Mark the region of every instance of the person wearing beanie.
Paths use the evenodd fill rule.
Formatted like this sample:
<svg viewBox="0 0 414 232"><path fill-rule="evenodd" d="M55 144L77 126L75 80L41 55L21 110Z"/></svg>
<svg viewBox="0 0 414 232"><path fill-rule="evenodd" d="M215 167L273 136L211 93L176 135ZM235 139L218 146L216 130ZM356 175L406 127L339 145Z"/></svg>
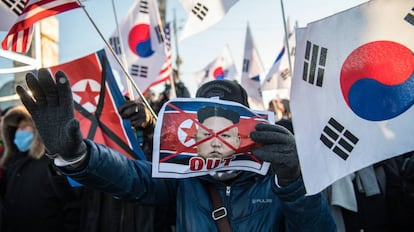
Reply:
<svg viewBox="0 0 414 232"><path fill-rule="evenodd" d="M87 186L111 193L118 198L128 199L138 204L170 206L176 208L176 231L323 231L336 231L336 226L326 201L320 193L307 197L301 175L294 137L288 130L280 126L271 124L257 124L250 137L255 142L262 145L255 148L250 152L260 160L270 162L271 166L265 175L244 171L229 173L224 180L220 174L181 179L153 178L151 161L131 160L108 147L83 138L73 111L73 100L69 81L65 73L58 71L53 75L46 69L39 69L37 77L30 73L26 74L26 82L33 95L29 94L21 85L15 89L32 116L39 134L45 144L48 155L53 160L56 167L64 174ZM196 96L202 98L219 97L220 99L232 101L248 106L246 91L238 84L232 81L216 80L205 84L198 89ZM135 124L143 127L152 126L154 120L147 118L146 108L138 106L133 108L143 121Z"/></svg>
<svg viewBox="0 0 414 232"><path fill-rule="evenodd" d="M53 169L51 160L44 156L45 148L35 128L30 115L24 106L14 106L3 116L1 125L2 139L4 143L4 154L0 160L0 166L4 171L4 175L1 180L0 194L3 204L1 232L18 232L35 231L50 232L63 231L67 232L74 231L79 231L80 215L80 202L77 194L69 185L65 176L57 174Z"/></svg>

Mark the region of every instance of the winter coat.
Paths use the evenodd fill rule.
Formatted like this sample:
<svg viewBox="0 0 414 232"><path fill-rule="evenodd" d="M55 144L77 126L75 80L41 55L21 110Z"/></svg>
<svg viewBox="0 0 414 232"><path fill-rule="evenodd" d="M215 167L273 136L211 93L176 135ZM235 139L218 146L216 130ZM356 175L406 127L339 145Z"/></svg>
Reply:
<svg viewBox="0 0 414 232"><path fill-rule="evenodd" d="M60 167L61 172L88 186L92 186L103 191L112 193L118 197L131 200L141 204L146 204L170 206L176 206L176 225L177 231L218 231L216 224L211 215L213 208L206 189L206 183L212 183L217 189L228 212L229 221L234 231L280 231L284 226L287 231L335 231L336 227L326 202L321 194L304 197L305 191L301 178L282 189L275 184L275 173L271 170L264 176L249 172L243 172L231 183L224 183L207 176L200 178L173 179L151 178L151 163L146 161L128 159L104 146L95 143L89 140L84 140L88 147L88 159L78 168L66 167Z"/></svg>
<svg viewBox="0 0 414 232"><path fill-rule="evenodd" d="M14 137L18 124L22 119L32 123L31 117L23 106L17 106L9 110L2 120L2 137L5 147L5 152L0 162L1 166L4 170L4 175L1 181L1 189L0 193L3 206L1 231L6 232L34 231L51 232L61 231L64 232L78 231L80 217L79 210L80 208L78 192L71 188L66 177L57 173L53 168L52 161L44 155L44 147L36 131L34 131L34 139L28 152L20 152L13 143Z"/></svg>

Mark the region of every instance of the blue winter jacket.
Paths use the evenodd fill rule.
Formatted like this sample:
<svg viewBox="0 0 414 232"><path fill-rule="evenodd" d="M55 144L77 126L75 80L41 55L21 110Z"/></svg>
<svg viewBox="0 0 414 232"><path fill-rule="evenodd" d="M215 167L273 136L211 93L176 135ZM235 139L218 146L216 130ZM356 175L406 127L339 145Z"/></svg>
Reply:
<svg viewBox="0 0 414 232"><path fill-rule="evenodd" d="M229 220L233 231L319 231L323 232L336 231L336 227L326 202L321 194L310 196L304 196L305 190L301 178L284 188L279 188L275 183L275 173L271 170L264 176L250 172L243 172L234 180L227 184L216 180L209 176L181 179L151 178L151 162L139 160L130 160L105 146L97 144L89 140L85 140L89 150L87 160L82 166L75 169L64 167L60 168L63 173L86 185L94 187L100 190L112 193L117 197L129 199L144 204L162 205L176 207L177 216L176 221L176 231L209 232L218 231L216 224L211 215L213 208L206 187L206 183L213 183L217 188L227 211Z"/></svg>

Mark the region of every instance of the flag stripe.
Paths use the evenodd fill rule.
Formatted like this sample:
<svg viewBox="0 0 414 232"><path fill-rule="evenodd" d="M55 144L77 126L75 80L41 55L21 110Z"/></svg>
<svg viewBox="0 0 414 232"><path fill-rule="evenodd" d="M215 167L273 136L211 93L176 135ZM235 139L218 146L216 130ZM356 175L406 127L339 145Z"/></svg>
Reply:
<svg viewBox="0 0 414 232"><path fill-rule="evenodd" d="M317 69L317 59L319 50L319 46L315 44L313 44L312 49L311 61L310 70L309 83L314 84L316 71Z"/></svg>
<svg viewBox="0 0 414 232"><path fill-rule="evenodd" d="M328 148L332 148L334 144L332 141L323 134L321 134L320 139Z"/></svg>
<svg viewBox="0 0 414 232"><path fill-rule="evenodd" d="M47 17L53 16L53 15L79 7L79 6L76 2L72 2L61 5L63 4L59 3L53 2L48 5L42 4L41 4L37 6L32 6L36 4L34 4L26 7L24 13L19 17L23 19L22 20L13 25L11 29L9 30L9 34L12 33L16 33L16 32L24 29L32 25L38 21ZM32 8L34 12L31 11L27 12L28 8Z"/></svg>
<svg viewBox="0 0 414 232"><path fill-rule="evenodd" d="M8 6L11 11L12 11L18 15L22 14L26 3L29 1L27 0L21 0L16 2L15 0L12 0L13 4L10 3L10 1L2 0L2 2Z"/></svg>
<svg viewBox="0 0 414 232"><path fill-rule="evenodd" d="M338 147L336 145L333 150L334 152L335 153L339 156L344 160L345 160L350 156Z"/></svg>
<svg viewBox="0 0 414 232"><path fill-rule="evenodd" d="M345 149L349 152L351 152L352 151L354 147L344 139L342 138L341 138L338 143L339 144Z"/></svg>
<svg viewBox="0 0 414 232"><path fill-rule="evenodd" d="M330 135L328 136L336 141L339 137L339 135L330 128L329 127L325 127L323 131L324 132L328 135Z"/></svg>
<svg viewBox="0 0 414 232"><path fill-rule="evenodd" d="M414 15L410 13L409 13L405 16L404 20L408 22L410 24L414 26ZM412 10L414 11L414 7Z"/></svg>
<svg viewBox="0 0 414 232"><path fill-rule="evenodd" d="M74 0L42 0L38 1L29 1L24 9L22 14L18 17L17 21L10 29L8 33L2 42L2 47L5 51L9 49L16 52L26 53L30 46L33 35L33 30L32 28L33 24L45 18L70 10L79 7L79 4Z"/></svg>

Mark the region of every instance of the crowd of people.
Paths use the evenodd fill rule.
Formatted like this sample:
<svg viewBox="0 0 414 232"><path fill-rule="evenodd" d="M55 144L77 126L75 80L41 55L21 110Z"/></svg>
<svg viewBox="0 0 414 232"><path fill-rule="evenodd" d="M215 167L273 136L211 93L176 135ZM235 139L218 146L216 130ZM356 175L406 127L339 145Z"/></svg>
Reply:
<svg viewBox="0 0 414 232"><path fill-rule="evenodd" d="M237 170L212 172L205 176L181 179L153 178L151 174L152 145L156 120L142 102L127 100L118 110L123 119L130 120L140 139L140 144L148 160L131 160L114 150L83 137L73 111L73 102L69 81L65 74L59 71L54 76L46 69L40 69L37 77L28 72L26 79L29 90L19 86L16 90L24 104L3 111L1 118L1 138L3 149L0 161L0 229L5 232L34 231L112 231L126 232L147 231L348 231L412 231L414 212L414 152L410 152L365 168L339 180L322 192L311 196L306 196L300 169L288 99L271 99L268 110L277 114L276 124L258 124L249 136L258 145L250 152L260 160L272 164L266 175ZM231 127L241 120L238 114L222 108L204 107L197 114L197 119L202 125L194 136L196 141L208 141L199 145L198 154L206 159L213 157L225 158L234 153L240 143L237 127ZM249 107L245 90L236 81L216 80L204 84L197 90L196 97L201 98L217 97ZM162 104L171 97L190 97L189 92L177 77L174 85L167 85L159 101L149 99L157 113ZM170 95L174 87L177 95ZM228 131L221 133L228 126Z"/></svg>

